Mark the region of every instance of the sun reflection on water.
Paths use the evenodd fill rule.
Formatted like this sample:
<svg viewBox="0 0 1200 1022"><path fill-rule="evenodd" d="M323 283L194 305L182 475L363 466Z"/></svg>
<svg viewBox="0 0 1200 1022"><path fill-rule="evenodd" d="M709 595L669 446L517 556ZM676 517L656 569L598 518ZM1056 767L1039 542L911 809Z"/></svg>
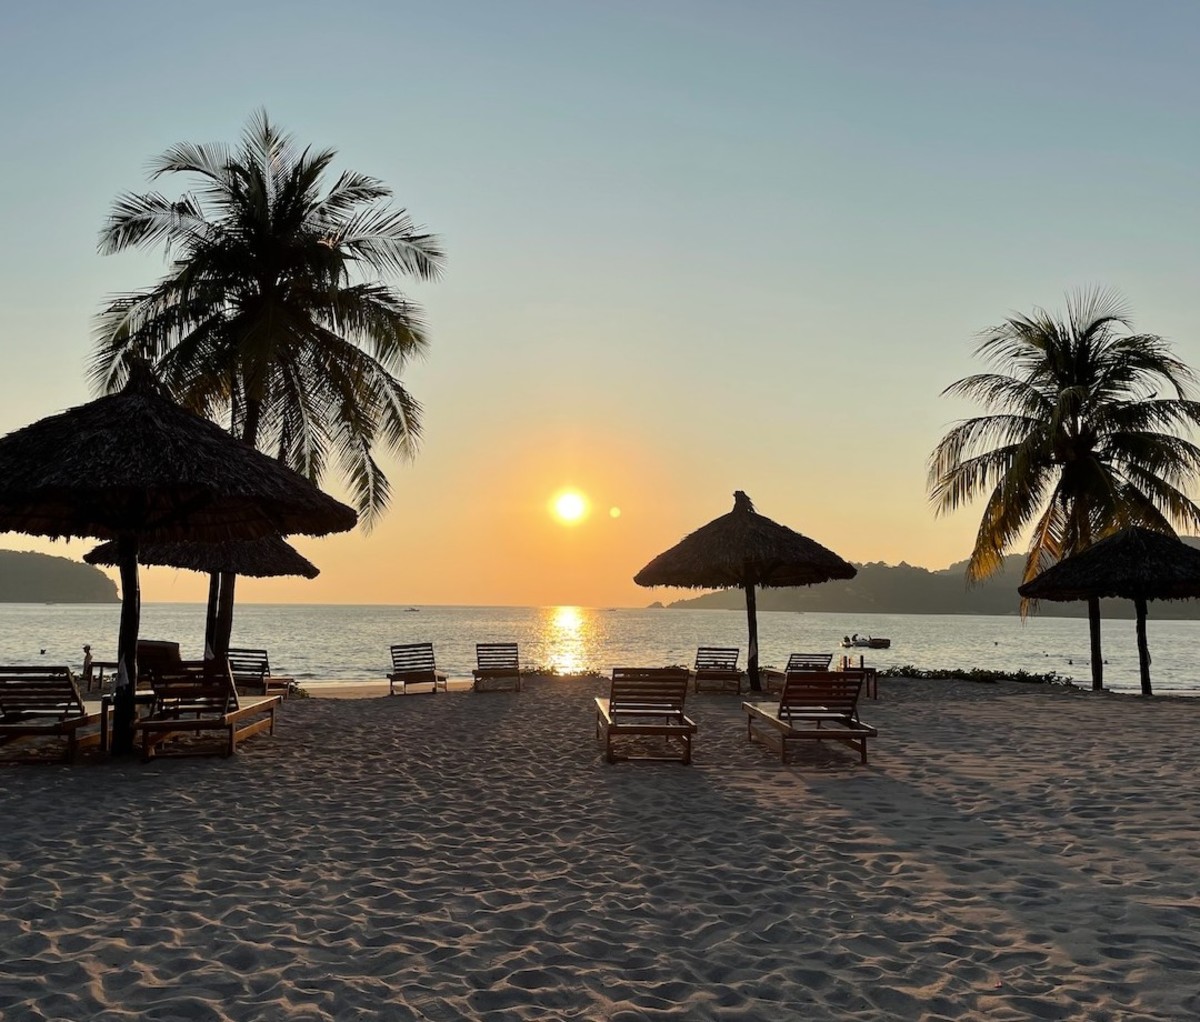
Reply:
<svg viewBox="0 0 1200 1022"><path fill-rule="evenodd" d="M583 671L587 662L586 651L589 644L591 628L590 615L586 615L579 606L561 606L550 609L551 616L544 633L546 648L547 667L558 674L576 674Z"/></svg>

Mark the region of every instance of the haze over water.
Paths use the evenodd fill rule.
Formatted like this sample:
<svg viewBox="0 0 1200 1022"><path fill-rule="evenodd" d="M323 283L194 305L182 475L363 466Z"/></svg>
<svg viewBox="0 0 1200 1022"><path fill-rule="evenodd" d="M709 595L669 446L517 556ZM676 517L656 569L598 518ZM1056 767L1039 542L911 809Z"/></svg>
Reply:
<svg viewBox="0 0 1200 1022"><path fill-rule="evenodd" d="M691 665L698 644L737 646L746 664L747 629L744 612L726 610L474 607L425 606L412 611L400 606L240 605L235 614L233 645L268 648L274 670L303 680L382 681L387 671L390 643L433 641L439 666L453 677L470 677L476 641L518 641L523 665L565 674L584 672L606 673L614 666ZM1056 672L1090 688L1086 619L1034 618L1023 624L1016 616L852 615L760 611L760 664L781 666L792 651L864 654L867 664L881 668L909 665L927 669L976 667L1009 671ZM63 663L79 668L85 641L99 660L114 660L119 610L116 605L9 605L0 605L0 662ZM1200 690L1200 621L1154 621L1152 604L1148 628L1155 691ZM200 604L145 604L141 637L178 641L185 659L203 655L204 608ZM1105 684L1114 690L1136 691L1139 685L1133 620L1104 621ZM853 632L890 637L889 650L841 650L840 637Z"/></svg>

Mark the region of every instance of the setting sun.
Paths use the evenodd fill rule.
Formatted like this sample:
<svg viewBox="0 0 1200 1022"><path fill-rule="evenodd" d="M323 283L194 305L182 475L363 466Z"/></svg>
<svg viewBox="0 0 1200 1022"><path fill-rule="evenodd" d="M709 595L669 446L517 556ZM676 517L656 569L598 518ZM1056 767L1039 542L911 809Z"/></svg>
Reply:
<svg viewBox="0 0 1200 1022"><path fill-rule="evenodd" d="M553 513L560 521L566 524L576 524L586 516L588 504L584 495L575 490L563 490L553 498L551 505Z"/></svg>

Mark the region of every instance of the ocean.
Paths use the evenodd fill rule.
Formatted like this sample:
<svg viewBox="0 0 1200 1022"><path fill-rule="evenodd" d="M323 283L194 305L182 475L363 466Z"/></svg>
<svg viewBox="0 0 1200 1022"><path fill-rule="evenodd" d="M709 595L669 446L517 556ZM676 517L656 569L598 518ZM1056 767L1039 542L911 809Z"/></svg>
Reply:
<svg viewBox="0 0 1200 1022"><path fill-rule="evenodd" d="M242 604L235 611L233 646L268 648L273 669L301 680L342 681L383 680L390 664L390 643L432 641L440 668L459 678L471 676L476 641L518 641L523 664L557 673L607 672L614 666L692 665L697 645L738 646L746 663L747 628L744 611L633 608L295 605ZM790 651L864 654L868 666L1017 670L1060 675L1090 687L1087 622L1083 619L1032 618L1023 623L1015 616L868 615L766 611L759 614L760 665L783 666ZM118 605L0 604L0 663L82 663L82 644L89 643L97 660L116 660ZM1154 621L1152 603L1148 632L1155 692L1200 691L1200 621ZM203 651L204 608L201 604L151 603L143 605L141 637L179 641L184 658L199 658ZM1106 620L1103 625L1106 687L1129 691L1139 690L1136 642L1133 620ZM890 650L841 650L840 637L854 632L891 638Z"/></svg>

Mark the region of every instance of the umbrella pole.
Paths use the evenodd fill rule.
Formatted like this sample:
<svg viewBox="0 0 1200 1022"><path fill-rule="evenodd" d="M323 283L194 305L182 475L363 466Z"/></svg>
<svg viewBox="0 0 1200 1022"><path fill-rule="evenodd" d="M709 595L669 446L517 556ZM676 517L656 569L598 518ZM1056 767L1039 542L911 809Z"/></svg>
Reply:
<svg viewBox="0 0 1200 1022"><path fill-rule="evenodd" d="M1091 663L1093 690L1098 691L1103 690L1103 661L1101 643L1101 629L1100 606L1098 597L1092 597L1087 600L1088 606Z"/></svg>
<svg viewBox="0 0 1200 1022"><path fill-rule="evenodd" d="M220 578L220 596L217 609L215 633L216 643L214 650L217 661L221 662L227 657L232 630L232 620L235 596L236 574L229 572L222 572Z"/></svg>
<svg viewBox="0 0 1200 1022"><path fill-rule="evenodd" d="M114 755L126 755L132 753L134 745L135 694L137 677L136 653L140 623L140 591L138 575L138 540L135 534L122 534L118 540L118 547L122 600L118 649L118 686L115 691L112 751Z"/></svg>
<svg viewBox="0 0 1200 1022"><path fill-rule="evenodd" d="M1147 604L1145 599L1136 597L1134 601L1136 614L1136 630L1139 658L1141 689L1142 694L1148 696L1152 695L1150 672L1150 658L1148 647L1146 627L1147 615Z"/></svg>
<svg viewBox="0 0 1200 1022"><path fill-rule="evenodd" d="M756 692L762 692L758 662L758 643L755 588L753 584L746 584L745 589L749 636L748 671L750 690Z"/></svg>
<svg viewBox="0 0 1200 1022"><path fill-rule="evenodd" d="M210 577L206 617L205 640L205 660L215 656L218 604L220 589L220 574L216 572L211 572Z"/></svg>

